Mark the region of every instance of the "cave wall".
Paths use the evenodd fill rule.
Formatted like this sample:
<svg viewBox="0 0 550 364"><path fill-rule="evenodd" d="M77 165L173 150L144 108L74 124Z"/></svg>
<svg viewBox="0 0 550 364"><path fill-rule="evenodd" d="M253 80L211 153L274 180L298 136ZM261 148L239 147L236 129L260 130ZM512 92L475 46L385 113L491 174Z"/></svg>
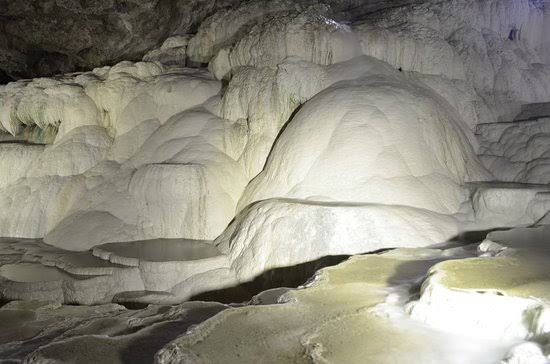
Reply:
<svg viewBox="0 0 550 364"><path fill-rule="evenodd" d="M95 67L113 64L122 60L139 60L149 50L159 46L169 34L181 34L193 31L204 18L219 8L237 2L233 0L101 0L89 1L67 0L0 0L0 84L14 79L29 78L90 69Z"/></svg>
<svg viewBox="0 0 550 364"><path fill-rule="evenodd" d="M172 35L181 35L196 32L198 25L208 16L222 8L235 6L244 1L236 0L96 0L90 1L68 0L0 0L0 84L19 79L49 76L76 71L86 71L98 66L112 65L123 60L139 61L148 51L159 47L166 38ZM345 19L351 16L358 17L391 6L396 6L419 1L420 0L370 0L366 1L352 0L332 0L324 2L333 6L333 17L337 19Z"/></svg>
<svg viewBox="0 0 550 364"><path fill-rule="evenodd" d="M550 39L547 34L550 34L550 1L546 1L545 4L544 29L543 27L543 39L541 49L541 53L543 58L546 63L550 63Z"/></svg>

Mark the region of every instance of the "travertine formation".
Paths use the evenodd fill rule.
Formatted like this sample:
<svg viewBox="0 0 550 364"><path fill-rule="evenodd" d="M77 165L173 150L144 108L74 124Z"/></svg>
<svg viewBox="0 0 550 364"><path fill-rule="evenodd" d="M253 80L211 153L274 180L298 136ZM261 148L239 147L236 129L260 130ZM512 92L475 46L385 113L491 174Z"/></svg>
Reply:
<svg viewBox="0 0 550 364"><path fill-rule="evenodd" d="M0 242L0 300L51 301L75 319L64 325L51 304L10 302L0 314L21 316L21 331L0 341L0 357L83 362L105 350L114 362L135 359L116 355L164 330L169 330L148 348L145 361L171 362L272 361L355 362L366 356L374 363L393 362L397 356L380 354L386 338L392 337L398 354L409 351L427 363L546 361L548 275L543 233L537 231L480 234L473 241L468 232L546 224L550 207L550 64L548 45L549 7L539 0L499 0L397 1L391 2L250 0L222 2L211 1L198 11L196 32L189 18L150 33L144 45L128 39L127 54L145 54L140 62L128 60L88 71L17 81L0 86L0 236L8 237ZM131 313L109 303L175 305L194 297L227 296L237 291L248 294L271 285L257 283L296 267L320 264L326 257L367 253L395 247L399 250L357 258L320 273L311 287L282 294L277 290L264 292L251 301L286 304L230 309L220 304L185 303L171 308L157 307ZM484 356L472 348L473 342L459 335L476 332L492 354ZM104 59L120 59L120 45L106 44ZM60 335L40 324L46 316L55 325L63 325ZM357 343L375 332L380 340L365 348ZM96 309L74 309L60 304L103 304ZM425 351L429 339L443 343L439 352ZM184 330L221 310L220 314L189 332ZM139 315L142 328L133 332L131 315ZM522 247L519 232L536 236ZM465 356L455 361L451 340ZM337 341L345 331L354 333L348 342ZM176 331L172 322L189 322ZM13 344L34 337L29 344ZM423 280L419 298L414 295Z"/></svg>
<svg viewBox="0 0 550 364"><path fill-rule="evenodd" d="M232 362L349 362L394 363L407 354L424 363L545 363L548 355L547 335L548 331L543 303L522 297L548 292L539 279L545 277L542 268L535 274L517 269L502 277L490 275L491 279L481 283L475 275L462 270L448 281L439 278L459 264L474 264L479 269L492 269L507 260L527 259L526 264L532 264L548 253L548 248L537 239L548 236L547 230L528 231L527 236L540 243L531 259L525 243L532 249L534 242L514 240L526 236L524 231L491 235L498 243L487 240L480 244L443 249L412 248L352 257L340 265L321 270L304 286L297 289L274 289L257 294L246 304L232 306L203 302L189 302L174 306L152 305L140 310L126 310L121 306L110 304L89 307L56 305L37 302L11 302L0 309L0 317L7 318L7 330L0 341L0 350L6 358L25 358L29 362L48 361L73 361L91 363L99 357L114 363L133 361L166 363L187 362L211 363ZM509 286L509 279L515 273L521 274L523 286ZM452 298L461 305L454 307L438 300ZM529 309L532 321L518 320ZM423 283L418 301L419 284L427 273L431 276ZM451 309L468 309L467 314L459 315Z"/></svg>

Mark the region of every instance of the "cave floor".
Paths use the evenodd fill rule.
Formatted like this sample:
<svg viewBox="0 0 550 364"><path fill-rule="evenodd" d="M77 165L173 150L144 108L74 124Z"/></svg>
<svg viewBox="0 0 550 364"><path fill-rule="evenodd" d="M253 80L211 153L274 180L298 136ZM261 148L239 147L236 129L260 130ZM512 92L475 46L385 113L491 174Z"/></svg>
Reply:
<svg viewBox="0 0 550 364"><path fill-rule="evenodd" d="M547 287L550 281L549 269L538 263L549 256L545 242L549 236L547 227L492 232L482 244L456 245L452 247L397 249L351 257L340 264L321 269L305 284L295 289L275 288L260 293L247 302L230 304L202 301L192 301L174 305L154 303L134 310L115 303L95 305L71 305L37 300L4 302L0 310L0 319L4 326L0 333L0 359L18 361L22 360L91 363L99 357L106 362L202 362L207 363L244 362L328 362L397 363L408 357L422 363L496 363L508 355L511 348L533 341L544 344L544 330L523 337L511 335L477 335L479 324L489 328L493 323L474 314L455 318L450 312L448 321L437 316L415 314L416 304L421 308L428 305L428 312L442 310L433 286L445 289L475 303L481 297L496 297L507 302L534 299L546 308ZM4 247L10 241L5 239L0 261L5 268L21 257ZM460 329L466 328L472 332L454 330L455 320L461 320ZM493 273L507 263L507 271L497 274ZM537 325L545 325L542 313ZM499 321L508 321L505 311Z"/></svg>

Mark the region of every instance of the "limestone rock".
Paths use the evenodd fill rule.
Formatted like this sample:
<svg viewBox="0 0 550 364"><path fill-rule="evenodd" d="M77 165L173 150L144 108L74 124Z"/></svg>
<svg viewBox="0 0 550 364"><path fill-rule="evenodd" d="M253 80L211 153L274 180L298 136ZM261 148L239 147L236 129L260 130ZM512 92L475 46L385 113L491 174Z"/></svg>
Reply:
<svg viewBox="0 0 550 364"><path fill-rule="evenodd" d="M500 180L514 182L547 184L550 179L548 169L549 165L548 160L549 153L546 141L549 136L550 117L536 117L529 120L518 120L517 122L480 124L477 128L477 132L481 146L479 153L482 161Z"/></svg>
<svg viewBox="0 0 550 364"><path fill-rule="evenodd" d="M4 18L0 29L0 69L13 79L48 76L113 64L122 60L138 60L147 52L160 46L167 36L174 34L183 34L194 30L204 18L213 13L218 9L236 2L231 0L147 1L90 1L83 3L71 0L38 3L28 0L16 2L3 1L0 5L0 11Z"/></svg>
<svg viewBox="0 0 550 364"><path fill-rule="evenodd" d="M451 79L465 79L464 66L462 60L453 48L433 29L428 28L420 24L410 23L404 23L387 28L374 27L367 22L366 24L358 24L353 27L361 42L361 46L364 54L380 59L400 69L432 75L443 75Z"/></svg>
<svg viewBox="0 0 550 364"><path fill-rule="evenodd" d="M338 201L403 205L423 208L442 213L454 213L467 198L460 186L467 181L487 178L457 121L420 88L396 77L375 76L348 82L340 82L318 94L303 106L278 138L264 169L248 186L239 204L241 208L252 202L274 197L280 197L318 201Z"/></svg>
<svg viewBox="0 0 550 364"><path fill-rule="evenodd" d="M241 281L247 281L265 271L279 267L284 267L315 260L324 256L358 254L384 248L399 247L414 247L440 243L458 234L456 221L447 216L409 207L334 203L335 204L290 200L266 200L252 205L242 212L215 242L222 252L228 255L233 269ZM384 232L389 230L393 232L390 237Z"/></svg>

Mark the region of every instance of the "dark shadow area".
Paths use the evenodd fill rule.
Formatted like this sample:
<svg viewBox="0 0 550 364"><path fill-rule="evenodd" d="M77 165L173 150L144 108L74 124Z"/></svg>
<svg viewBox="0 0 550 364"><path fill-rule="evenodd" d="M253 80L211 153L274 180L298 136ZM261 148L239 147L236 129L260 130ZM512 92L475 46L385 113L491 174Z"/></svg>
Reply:
<svg viewBox="0 0 550 364"><path fill-rule="evenodd" d="M188 68L192 68L203 69L208 67L208 63L202 62L196 62L189 60L187 60L185 66Z"/></svg>
<svg viewBox="0 0 550 364"><path fill-rule="evenodd" d="M194 308L187 311L174 320L158 323L143 329L139 333L139 335L133 336L126 347L122 348L120 354L123 362L128 363L152 363L156 352L173 340L184 333L190 326L199 324L203 322L221 311L225 310L227 306L208 304L204 304L204 306Z"/></svg>
<svg viewBox="0 0 550 364"><path fill-rule="evenodd" d="M164 346L184 333L191 324L187 323L185 324L179 321L174 321L172 322L167 322L156 325L148 330L141 330L128 347L122 348L120 354L123 363L153 363L155 354ZM203 321L197 321L196 324L198 324Z"/></svg>
<svg viewBox="0 0 550 364"><path fill-rule="evenodd" d="M132 310L139 310L147 308L149 305L148 303L134 302L126 302L122 301L124 302L117 302L117 304L119 304L123 306L127 309Z"/></svg>
<svg viewBox="0 0 550 364"><path fill-rule="evenodd" d="M40 347L51 343L55 339L64 334L67 330L67 325L52 325L52 330L42 334L33 336L29 338L25 338L21 341L21 345L15 345L2 348L0 363L5 363L1 360L14 360L20 364L23 358ZM76 319L71 322L75 327L80 324L85 323L86 319Z"/></svg>
<svg viewBox="0 0 550 364"><path fill-rule="evenodd" d="M6 84L13 81L15 80L4 71L1 68L0 70L0 85Z"/></svg>
<svg viewBox="0 0 550 364"><path fill-rule="evenodd" d="M194 296L189 299L191 301L213 301L223 303L239 303L248 301L255 295L268 289L284 287L291 288L295 288L305 283L314 275L316 271L324 267L336 265L349 258L349 255L339 255L335 256L326 256L313 261L307 262L293 266L287 267L276 268L269 270L258 276L254 280L231 287L222 289L205 292Z"/></svg>
<svg viewBox="0 0 550 364"><path fill-rule="evenodd" d="M493 228L485 230L468 231L461 233L449 241L454 241L459 244L461 243L464 245L477 243L481 243L486 237L490 233L494 231L499 231L508 230L511 228L501 227L496 227L498 228Z"/></svg>
<svg viewBox="0 0 550 364"><path fill-rule="evenodd" d="M40 143L28 142L30 141L15 139L15 138L12 140L0 140L0 144L21 144L27 146L44 146L49 145L44 143Z"/></svg>
<svg viewBox="0 0 550 364"><path fill-rule="evenodd" d="M271 155L280 138L297 113L301 110L303 104L299 104L291 114L288 119L283 125L280 129L272 144L269 152L262 168L263 172L266 168Z"/></svg>
<svg viewBox="0 0 550 364"><path fill-rule="evenodd" d="M383 11L388 11L388 9L396 9L408 5L422 2L418 0L373 0L369 1L350 1L347 7L339 12L335 17L337 20L342 17L342 18L347 19L351 18L355 21L365 20L377 13Z"/></svg>
<svg viewBox="0 0 550 364"><path fill-rule="evenodd" d="M454 237L443 243L431 245L429 248L441 249L445 249L459 247L477 243L481 243L486 237L490 233L494 231L500 231L512 229L509 227L497 227L493 228L484 230L477 230L465 231L460 233Z"/></svg>
<svg viewBox="0 0 550 364"><path fill-rule="evenodd" d="M49 144L53 144L57 135L57 127L47 126L43 129L35 125L30 126L26 126L22 127L20 131L15 135L13 135L7 132L0 132L0 143L15 143L27 145L37 145L44 146Z"/></svg>
<svg viewBox="0 0 550 364"><path fill-rule="evenodd" d="M550 102L540 102L538 103L534 103L524 104L521 106L521 110L519 114L515 116L513 122L534 121L550 116Z"/></svg>

